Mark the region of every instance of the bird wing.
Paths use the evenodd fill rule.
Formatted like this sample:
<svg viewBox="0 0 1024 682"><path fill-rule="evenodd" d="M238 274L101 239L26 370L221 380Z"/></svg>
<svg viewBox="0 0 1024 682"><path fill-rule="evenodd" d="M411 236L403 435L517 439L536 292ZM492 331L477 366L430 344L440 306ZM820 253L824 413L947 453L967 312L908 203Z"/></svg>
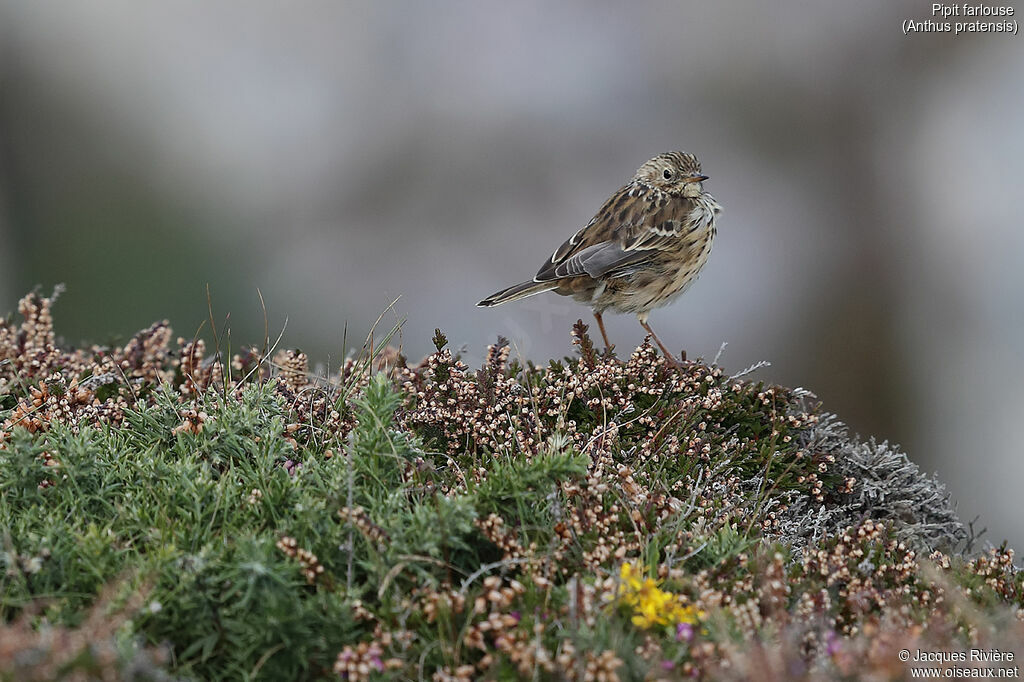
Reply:
<svg viewBox="0 0 1024 682"><path fill-rule="evenodd" d="M638 269L660 250L667 248L678 240L685 228L683 218L690 210L689 200L677 197L670 201L664 195L648 199L642 189L634 185L626 185L610 197L590 222L561 245L539 270L533 281L541 282L585 275L593 278L623 276Z"/></svg>
<svg viewBox="0 0 1024 682"><path fill-rule="evenodd" d="M651 254L643 251L630 252L624 251L621 245L614 241L605 241L579 250L555 266L550 272L549 279L558 279L586 275L596 279L605 276L624 275L634 266L647 260Z"/></svg>

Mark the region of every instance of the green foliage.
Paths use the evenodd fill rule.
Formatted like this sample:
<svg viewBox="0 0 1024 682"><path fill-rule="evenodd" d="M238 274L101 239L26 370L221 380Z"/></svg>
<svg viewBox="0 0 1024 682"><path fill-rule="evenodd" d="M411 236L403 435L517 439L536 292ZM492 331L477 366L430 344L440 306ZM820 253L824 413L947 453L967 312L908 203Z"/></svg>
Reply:
<svg viewBox="0 0 1024 682"><path fill-rule="evenodd" d="M171 642L180 671L208 679L245 677L259 665L268 680L323 675L354 628L345 596L337 591L311 591L295 563L274 547L281 534L302 532L302 545L339 564L339 528L323 501L338 492L322 486L337 476L324 476L324 469L344 467L344 461L310 462L291 477L282 463L295 452L283 438L282 407L267 386L251 385L235 400L207 392L200 403L208 416L200 433L174 431L181 422L180 408L170 397L128 414L123 429L55 426L40 439L20 430L0 453L0 514L8 570L19 556L39 559L30 571L10 570L0 586L0 609L5 620L41 598L49 621L76 624L107 582L118 579L153 583L150 605L134 622L137 632L153 643ZM47 467L38 456L45 450L59 460L59 467ZM48 478L54 485L39 488Z"/></svg>
<svg viewBox="0 0 1024 682"><path fill-rule="evenodd" d="M798 392L732 378L701 362L671 369L645 344L624 362L596 350L582 322L574 329L580 356L540 367L509 362L506 342L490 348L484 367L472 370L454 356L440 330L433 339L438 350L419 367L371 373L371 364L346 364L336 386L309 380L301 353L287 356L277 377L261 373L265 359L252 352L237 361L227 380L199 357L185 374L166 349L167 327L155 324L126 347L116 365L136 373L131 379L93 367L65 375L60 368L82 359L52 354L41 376L15 374L10 359L0 365L0 636L24 639L20 652L45 650L35 635L51 625L84 641L75 672L97 665L96 643L105 643L117 676L130 668L160 678L159 647L166 646L168 671L197 679L443 678L552 679L711 675L717 659L757 638L792 637L800 656L827 662L826 637L854 639L890 617L909 627L943 619L936 595L963 587L962 599L997 615L1024 606L1024 582L1007 547L971 561L937 555L942 577L929 574L916 551L959 538L962 529L941 490L890 446L856 443ZM945 620L946 648L962 641L973 624L962 618ZM36 348L51 343L46 324L36 324ZM28 676L0 662L0 679ZM21 339L0 323L0 340ZM898 475L899 490L886 488L890 475Z"/></svg>
<svg viewBox="0 0 1024 682"><path fill-rule="evenodd" d="M728 524L705 536L699 536L695 539L696 549L687 563L687 568L694 572L704 569L712 569L718 573L725 574L735 572L737 560L741 554L751 551L759 545L761 538L754 534L741 532Z"/></svg>
<svg viewBox="0 0 1024 682"><path fill-rule="evenodd" d="M380 373L372 378L363 395L353 401L356 408L359 427L351 435L351 486L356 492L355 503L365 505L377 502L385 498L402 485L401 479L405 464L417 454L409 435L394 428L393 423L394 414L401 402L401 397L393 391L386 377Z"/></svg>
<svg viewBox="0 0 1024 682"><path fill-rule="evenodd" d="M483 514L490 513L506 514L520 521L520 525L535 526L544 523L549 516L548 509L554 500L558 500L558 485L565 481L577 480L586 474L588 461L586 457L572 453L545 453L529 459L514 457L495 457L488 463L488 476L472 491L478 508Z"/></svg>

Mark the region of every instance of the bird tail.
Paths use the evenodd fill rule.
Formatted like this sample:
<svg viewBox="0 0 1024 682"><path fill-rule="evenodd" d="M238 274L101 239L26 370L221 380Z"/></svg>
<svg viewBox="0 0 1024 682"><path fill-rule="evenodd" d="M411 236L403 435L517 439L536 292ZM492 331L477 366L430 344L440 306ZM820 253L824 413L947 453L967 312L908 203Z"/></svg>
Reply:
<svg viewBox="0 0 1024 682"><path fill-rule="evenodd" d="M551 290L557 287L557 283L551 282L543 282L527 281L507 288L496 293L481 301L476 305L479 307L492 307L506 302L513 301Z"/></svg>

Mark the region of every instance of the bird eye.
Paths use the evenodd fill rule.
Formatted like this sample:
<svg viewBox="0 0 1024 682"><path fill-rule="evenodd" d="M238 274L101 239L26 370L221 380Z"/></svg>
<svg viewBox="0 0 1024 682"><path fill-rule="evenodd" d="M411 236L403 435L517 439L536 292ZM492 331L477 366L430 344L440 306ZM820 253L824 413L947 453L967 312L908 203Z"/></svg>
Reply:
<svg viewBox="0 0 1024 682"><path fill-rule="evenodd" d="M663 177L668 180L672 178L672 171L666 168L663 172Z"/></svg>

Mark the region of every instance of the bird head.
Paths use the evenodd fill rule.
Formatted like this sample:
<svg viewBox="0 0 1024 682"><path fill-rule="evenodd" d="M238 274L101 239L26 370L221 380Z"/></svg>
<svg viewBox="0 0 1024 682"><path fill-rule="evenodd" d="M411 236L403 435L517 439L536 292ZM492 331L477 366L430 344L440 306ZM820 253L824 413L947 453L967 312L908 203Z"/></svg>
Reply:
<svg viewBox="0 0 1024 682"><path fill-rule="evenodd" d="M634 177L634 181L673 195L691 197L699 196L703 191L702 182L709 178L702 173L700 163L694 155L685 152L674 151L656 155L640 167Z"/></svg>

